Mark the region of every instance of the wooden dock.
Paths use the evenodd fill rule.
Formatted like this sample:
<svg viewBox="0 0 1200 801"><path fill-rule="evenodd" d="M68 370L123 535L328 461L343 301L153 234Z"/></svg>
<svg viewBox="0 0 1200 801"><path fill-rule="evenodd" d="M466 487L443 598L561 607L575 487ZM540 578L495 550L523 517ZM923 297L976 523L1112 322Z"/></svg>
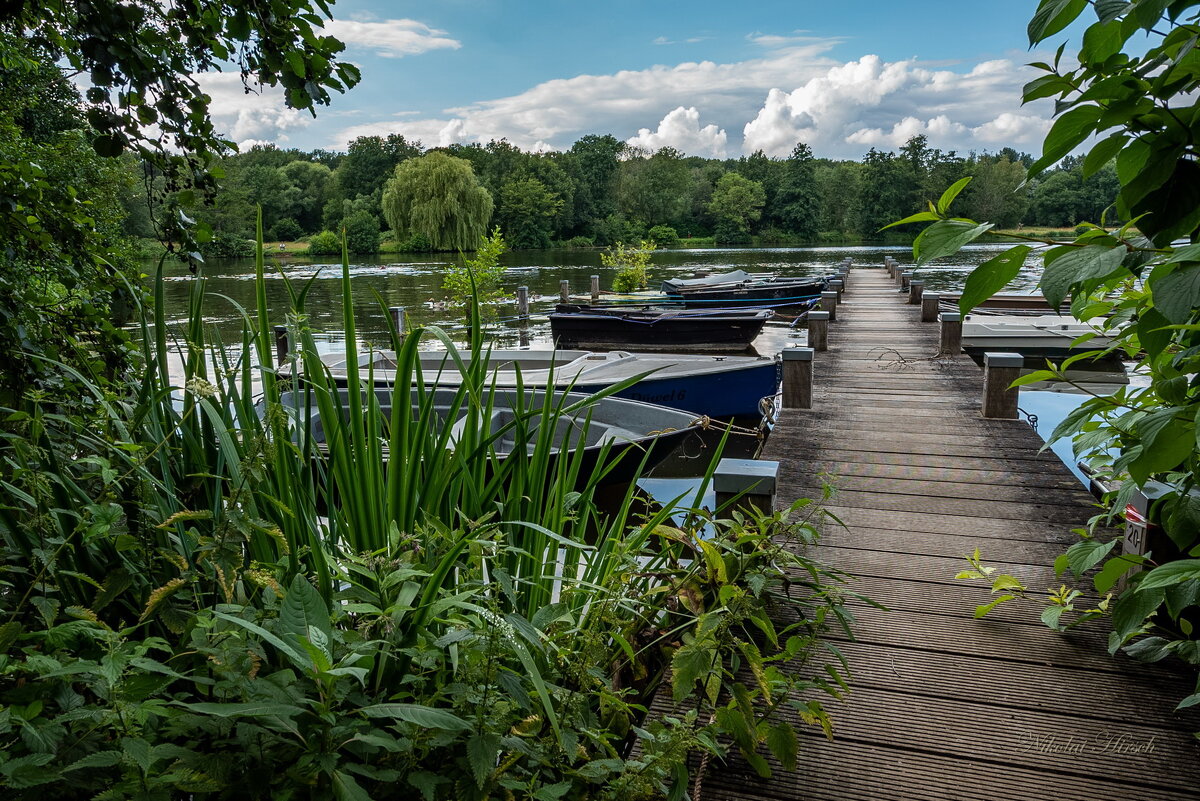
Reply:
<svg viewBox="0 0 1200 801"><path fill-rule="evenodd" d="M1097 508L1082 487L1025 422L981 418L982 370L966 356L932 359L938 349L938 323L923 323L883 269L855 268L829 331L829 351L816 353L813 409L785 410L762 458L780 461L778 508L800 497L820 497L823 480L839 488L827 506L846 526L826 526L817 557L856 576L855 589L888 607L886 611L857 605L856 641L839 644L851 660L853 692L845 703L830 702L836 737L831 743L814 731L802 741L800 770L760 780L739 758L709 767L702 786L702 801L839 801L983 799L1069 801L1169 801L1200 798L1200 749L1191 733L1200 729L1198 716L1172 712L1175 703L1193 691L1182 673L1108 656L1100 627L1061 635L1042 626L1034 604L1008 603L983 620L973 619L974 608L990 599L988 587L953 579L973 550L1038 590L1060 584L1049 567Z"/></svg>

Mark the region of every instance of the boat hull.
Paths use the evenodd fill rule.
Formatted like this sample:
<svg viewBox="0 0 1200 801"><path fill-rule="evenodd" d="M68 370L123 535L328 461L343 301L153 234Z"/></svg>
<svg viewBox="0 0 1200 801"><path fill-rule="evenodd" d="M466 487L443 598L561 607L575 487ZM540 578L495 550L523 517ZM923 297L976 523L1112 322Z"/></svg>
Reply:
<svg viewBox="0 0 1200 801"><path fill-rule="evenodd" d="M550 315L552 334L559 347L593 349L625 348L669 352L701 352L734 353L747 351L773 313L769 310L737 312L729 314L707 312L631 310L560 306L559 311Z"/></svg>
<svg viewBox="0 0 1200 801"><path fill-rule="evenodd" d="M761 400L776 395L779 379L779 370L776 362L764 359L761 364L749 368L701 376L650 376L615 395L621 398L691 410L703 409L701 413L710 417L762 417ZM608 384L580 384L574 390L588 393L603 390Z"/></svg>
<svg viewBox="0 0 1200 801"><path fill-rule="evenodd" d="M784 309L809 305L828 286L824 280L800 282L774 282L752 283L692 290L683 290L679 294L686 309L764 307Z"/></svg>

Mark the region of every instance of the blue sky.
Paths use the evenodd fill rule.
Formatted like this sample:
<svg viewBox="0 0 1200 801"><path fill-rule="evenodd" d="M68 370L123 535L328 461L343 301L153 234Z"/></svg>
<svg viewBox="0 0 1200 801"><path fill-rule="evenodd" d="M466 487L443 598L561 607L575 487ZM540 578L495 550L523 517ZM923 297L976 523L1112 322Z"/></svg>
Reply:
<svg viewBox="0 0 1200 801"><path fill-rule="evenodd" d="M312 118L286 109L276 94L244 96L233 75L206 78L219 125L239 143L273 142L286 147L343 149L354 136L398 132L431 146L505 138L526 149L563 149L587 133L609 133L649 150L668 145L699 156L737 156L757 149L784 156L798 140L807 142L819 156L858 158L871 147L891 149L918 132L927 135L934 146L959 150L995 150L1007 145L1035 152L1048 125L1049 105L1020 106L1020 86L1034 74L1026 68L1025 24L1037 0L1009 3L932 0L884 3L861 0L660 3L617 0L605 3L520 0L446 0L437 4L340 0L327 30L349 44L344 56L362 68L363 83Z"/></svg>

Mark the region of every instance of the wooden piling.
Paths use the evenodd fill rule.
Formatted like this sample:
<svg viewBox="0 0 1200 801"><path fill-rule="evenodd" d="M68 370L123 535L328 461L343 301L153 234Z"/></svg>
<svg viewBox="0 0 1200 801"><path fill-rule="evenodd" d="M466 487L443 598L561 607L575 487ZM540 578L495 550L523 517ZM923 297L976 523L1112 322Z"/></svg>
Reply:
<svg viewBox="0 0 1200 801"><path fill-rule="evenodd" d="M828 327L830 319L830 313L826 311L813 311L808 313L807 318L808 346L816 351L826 351L828 347Z"/></svg>
<svg viewBox="0 0 1200 801"><path fill-rule="evenodd" d="M831 290L835 291L837 295L837 302L841 304L844 291L845 284L843 279L837 278L835 279L830 279L828 283Z"/></svg>
<svg viewBox="0 0 1200 801"><path fill-rule="evenodd" d="M835 289L834 291L825 291L820 293L820 310L829 314L828 319L831 321L837 321L836 312L838 297L838 293Z"/></svg>
<svg viewBox="0 0 1200 801"><path fill-rule="evenodd" d="M570 302L570 287L568 279L560 279L560 301L565 304Z"/></svg>
<svg viewBox="0 0 1200 801"><path fill-rule="evenodd" d="M591 275L590 280L591 298L592 302L597 302L600 297L600 279L598 275Z"/></svg>
<svg viewBox="0 0 1200 801"><path fill-rule="evenodd" d="M913 272L905 270L900 273L900 287L902 291L907 291L912 280Z"/></svg>
<svg viewBox="0 0 1200 801"><path fill-rule="evenodd" d="M286 326L278 325L274 327L275 344L276 360L278 365L282 366L286 360L289 351L288 332Z"/></svg>
<svg viewBox="0 0 1200 801"><path fill-rule="evenodd" d="M388 308L392 323L401 339L403 339L405 332L406 311L404 306L394 306Z"/></svg>
<svg viewBox="0 0 1200 801"><path fill-rule="evenodd" d="M1019 388L1010 386L1020 375L1024 357L1017 353L1000 352L1000 353L989 352L984 354L984 380L982 410L983 417L993 419L1017 419L1019 415Z"/></svg>
<svg viewBox="0 0 1200 801"><path fill-rule="evenodd" d="M962 346L962 315L956 312L943 312L937 316L940 323L940 342L939 355L956 356L960 354Z"/></svg>
<svg viewBox="0 0 1200 801"><path fill-rule="evenodd" d="M517 315L521 318L523 323L527 323L529 314L529 290L527 286L519 286L516 291L517 305Z"/></svg>
<svg viewBox="0 0 1200 801"><path fill-rule="evenodd" d="M921 300L921 322L933 322L937 321L940 308L940 295L937 293L923 293Z"/></svg>
<svg viewBox="0 0 1200 801"><path fill-rule="evenodd" d="M748 459L722 458L712 477L719 517L729 518L734 510L743 511L755 509L764 514L772 514L778 481L779 462Z"/></svg>
<svg viewBox="0 0 1200 801"><path fill-rule="evenodd" d="M924 285L924 280L911 280L909 286L909 296L908 303L911 305L921 305Z"/></svg>
<svg viewBox="0 0 1200 801"><path fill-rule="evenodd" d="M784 409L812 409L813 372L814 349L810 347L789 347L782 350L782 400Z"/></svg>

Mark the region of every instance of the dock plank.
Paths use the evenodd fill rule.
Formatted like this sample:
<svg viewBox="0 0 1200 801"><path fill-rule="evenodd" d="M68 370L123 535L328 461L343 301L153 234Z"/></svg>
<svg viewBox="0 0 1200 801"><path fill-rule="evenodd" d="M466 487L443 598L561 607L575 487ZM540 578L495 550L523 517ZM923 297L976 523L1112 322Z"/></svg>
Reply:
<svg viewBox="0 0 1200 801"><path fill-rule="evenodd" d="M1200 712L1173 708L1191 689L1188 673L1170 664L1144 665L1106 653L1106 633L1100 628L1053 632L1040 623L1037 603L1006 603L985 619L974 619L974 608L992 597L987 585L953 578L976 547L989 562L1021 578L1034 592L1062 582L1050 568L1053 558L1077 538L1070 531L1098 512L1091 497L1025 422L984 420L979 414L982 372L967 356L940 357L937 324L924 324L883 270L857 267L852 272L825 351L814 360L814 409L783 411L762 457L781 462L778 509L801 497L822 497L827 482L836 487L823 506L841 522L825 521L815 556L852 576L847 587L884 608L851 598L855 638L831 637L850 661L853 688L847 701L828 703L836 723L832 742L807 728L798 771L760 780L740 758L707 766L700 796L705 801L863 801L892 798L920 801L993 798L1045 801L1197 798L1200 785L1200 749L1191 733L1200 729Z"/></svg>

